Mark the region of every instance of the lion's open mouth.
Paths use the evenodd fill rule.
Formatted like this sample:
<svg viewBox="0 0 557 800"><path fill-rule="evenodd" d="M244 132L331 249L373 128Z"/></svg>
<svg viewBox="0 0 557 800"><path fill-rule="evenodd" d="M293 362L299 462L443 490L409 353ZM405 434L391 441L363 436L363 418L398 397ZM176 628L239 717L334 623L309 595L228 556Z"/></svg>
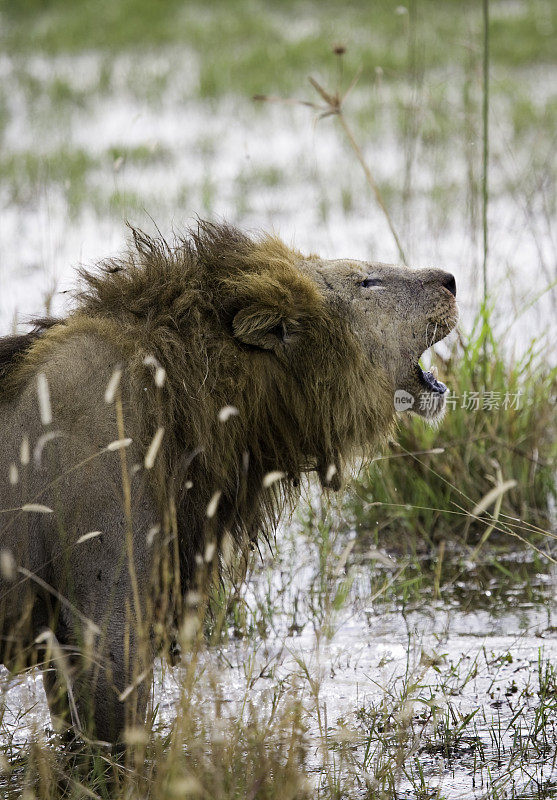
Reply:
<svg viewBox="0 0 557 800"><path fill-rule="evenodd" d="M414 321L408 328L408 337L395 380L394 407L396 412L410 412L419 415L431 422L440 420L445 410L450 390L438 377L435 369L427 370L422 368L419 363L425 351L444 340L454 328L458 319L458 311L455 300L456 292L455 279L448 273L433 270L422 274L430 278L429 282L421 282L422 289L426 290L422 300L423 316L420 322Z"/></svg>
<svg viewBox="0 0 557 800"><path fill-rule="evenodd" d="M445 408L448 389L446 385L438 379L432 371L425 371L420 367L418 362L414 361L413 366L395 390L394 403L396 411L410 411L432 421L441 417Z"/></svg>
<svg viewBox="0 0 557 800"><path fill-rule="evenodd" d="M415 370L418 378L422 386L432 392L442 395L447 391L447 386L436 378L431 371L424 372L421 368L418 363L415 366Z"/></svg>
<svg viewBox="0 0 557 800"><path fill-rule="evenodd" d="M408 411L419 415L430 421L439 420L445 411L446 401L449 391L447 385L438 379L434 371L421 369L418 360L421 356L413 355L410 362L411 366L406 375L401 377L396 388L394 401L395 409L400 412ZM446 326L444 330L439 330L434 343L442 340L452 327Z"/></svg>

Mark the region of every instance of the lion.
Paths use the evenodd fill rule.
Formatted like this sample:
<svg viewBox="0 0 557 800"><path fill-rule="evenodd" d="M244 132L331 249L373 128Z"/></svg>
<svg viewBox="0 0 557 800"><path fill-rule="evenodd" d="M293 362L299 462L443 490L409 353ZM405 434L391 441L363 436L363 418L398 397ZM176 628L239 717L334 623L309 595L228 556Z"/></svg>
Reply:
<svg viewBox="0 0 557 800"><path fill-rule="evenodd" d="M416 413L431 421L441 418L447 387L418 365L423 351L449 334L457 322L455 277L445 271L303 255L269 234L253 238L226 224L202 223L172 244L134 229L129 253L81 273L83 284L66 319L41 319L30 333L0 340L0 402L2 429L0 500L0 661L15 672L39 664L54 723L104 742L121 743L126 727L143 721L149 692L149 673L159 633L177 613L187 613L181 599L198 595L202 579L214 578L231 543L241 553L272 532L285 505L296 499L302 476L315 471L323 489L339 490L346 467L355 456L373 457L393 432L396 398L401 392Z"/></svg>

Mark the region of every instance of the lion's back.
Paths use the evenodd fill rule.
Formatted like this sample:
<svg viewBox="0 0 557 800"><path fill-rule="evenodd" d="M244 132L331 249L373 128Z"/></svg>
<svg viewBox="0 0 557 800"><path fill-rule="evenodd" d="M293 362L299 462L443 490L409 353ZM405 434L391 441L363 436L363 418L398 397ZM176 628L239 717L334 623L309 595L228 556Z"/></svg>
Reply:
<svg viewBox="0 0 557 800"><path fill-rule="evenodd" d="M125 449L130 465L140 457L135 441L138 427L130 385L125 370L120 383L121 392L106 401L105 393L114 371L123 368L121 352L103 337L89 333L69 333L54 342L40 341L15 369L21 370L21 383L0 406L0 416L3 439L0 455L0 548L4 570L0 572L0 620L11 630L37 591L39 581L22 579L26 571L63 591L66 580L57 573L63 551L87 531L121 526L112 509L122 507L122 478L120 452L108 446L122 438L122 419L124 427L124 438L133 440ZM111 541L105 541L98 557L114 559L119 555L111 552ZM90 569L79 563L85 581L89 580ZM18 571L16 576L9 574L12 567Z"/></svg>

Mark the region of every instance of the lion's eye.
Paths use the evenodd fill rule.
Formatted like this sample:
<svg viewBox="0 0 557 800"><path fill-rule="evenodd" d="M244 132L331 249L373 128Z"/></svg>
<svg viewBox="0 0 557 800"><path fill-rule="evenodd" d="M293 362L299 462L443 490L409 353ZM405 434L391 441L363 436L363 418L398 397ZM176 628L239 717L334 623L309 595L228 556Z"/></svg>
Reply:
<svg viewBox="0 0 557 800"><path fill-rule="evenodd" d="M362 287L367 288L375 286L381 285L381 280L378 278L365 278L367 279L362 280L360 284Z"/></svg>

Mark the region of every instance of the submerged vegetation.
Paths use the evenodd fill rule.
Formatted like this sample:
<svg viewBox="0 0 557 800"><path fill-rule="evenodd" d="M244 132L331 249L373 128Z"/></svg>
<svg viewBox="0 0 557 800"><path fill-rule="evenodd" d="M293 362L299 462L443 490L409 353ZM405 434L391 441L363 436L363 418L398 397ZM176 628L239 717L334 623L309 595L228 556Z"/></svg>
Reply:
<svg viewBox="0 0 557 800"><path fill-rule="evenodd" d="M458 340L432 357L451 392L446 417L437 429L402 415L396 439L382 458L360 468L341 498L319 498L312 483L304 487L301 503L267 547L253 554L246 582L229 575L207 598L209 613L183 629L177 667L161 662L155 671L151 714L145 728L128 729L125 755L88 747L65 751L49 726L43 696L33 682L0 674L0 795L7 800L71 798L300 798L392 800L548 798L557 796L557 649L555 614L556 452L554 329L534 329L535 318L554 310L556 178L554 155L557 5L545 0L490 3L488 63L490 74L489 184L482 152L485 40L481 2L344 3L285 2L198 2L0 0L3 81L0 90L0 195L6 256L0 265L0 324L9 329L15 305L22 314L41 311L24 296L42 297L49 310L57 283L66 291L64 264L108 252L81 248L83 240L119 243L124 217L150 214L164 231L193 213L221 215L246 226L296 228L296 245L333 250L328 255L386 254L382 260L399 258L393 238L357 159L325 119L312 129L304 110L251 104L254 93L308 99L308 75L341 94L359 72L345 115L410 263L437 263L457 270L463 320ZM482 307L483 223L491 225L487 303ZM490 212L481 219L487 188ZM18 302L3 306L11 289ZM310 145L299 145L310 128Z"/></svg>

